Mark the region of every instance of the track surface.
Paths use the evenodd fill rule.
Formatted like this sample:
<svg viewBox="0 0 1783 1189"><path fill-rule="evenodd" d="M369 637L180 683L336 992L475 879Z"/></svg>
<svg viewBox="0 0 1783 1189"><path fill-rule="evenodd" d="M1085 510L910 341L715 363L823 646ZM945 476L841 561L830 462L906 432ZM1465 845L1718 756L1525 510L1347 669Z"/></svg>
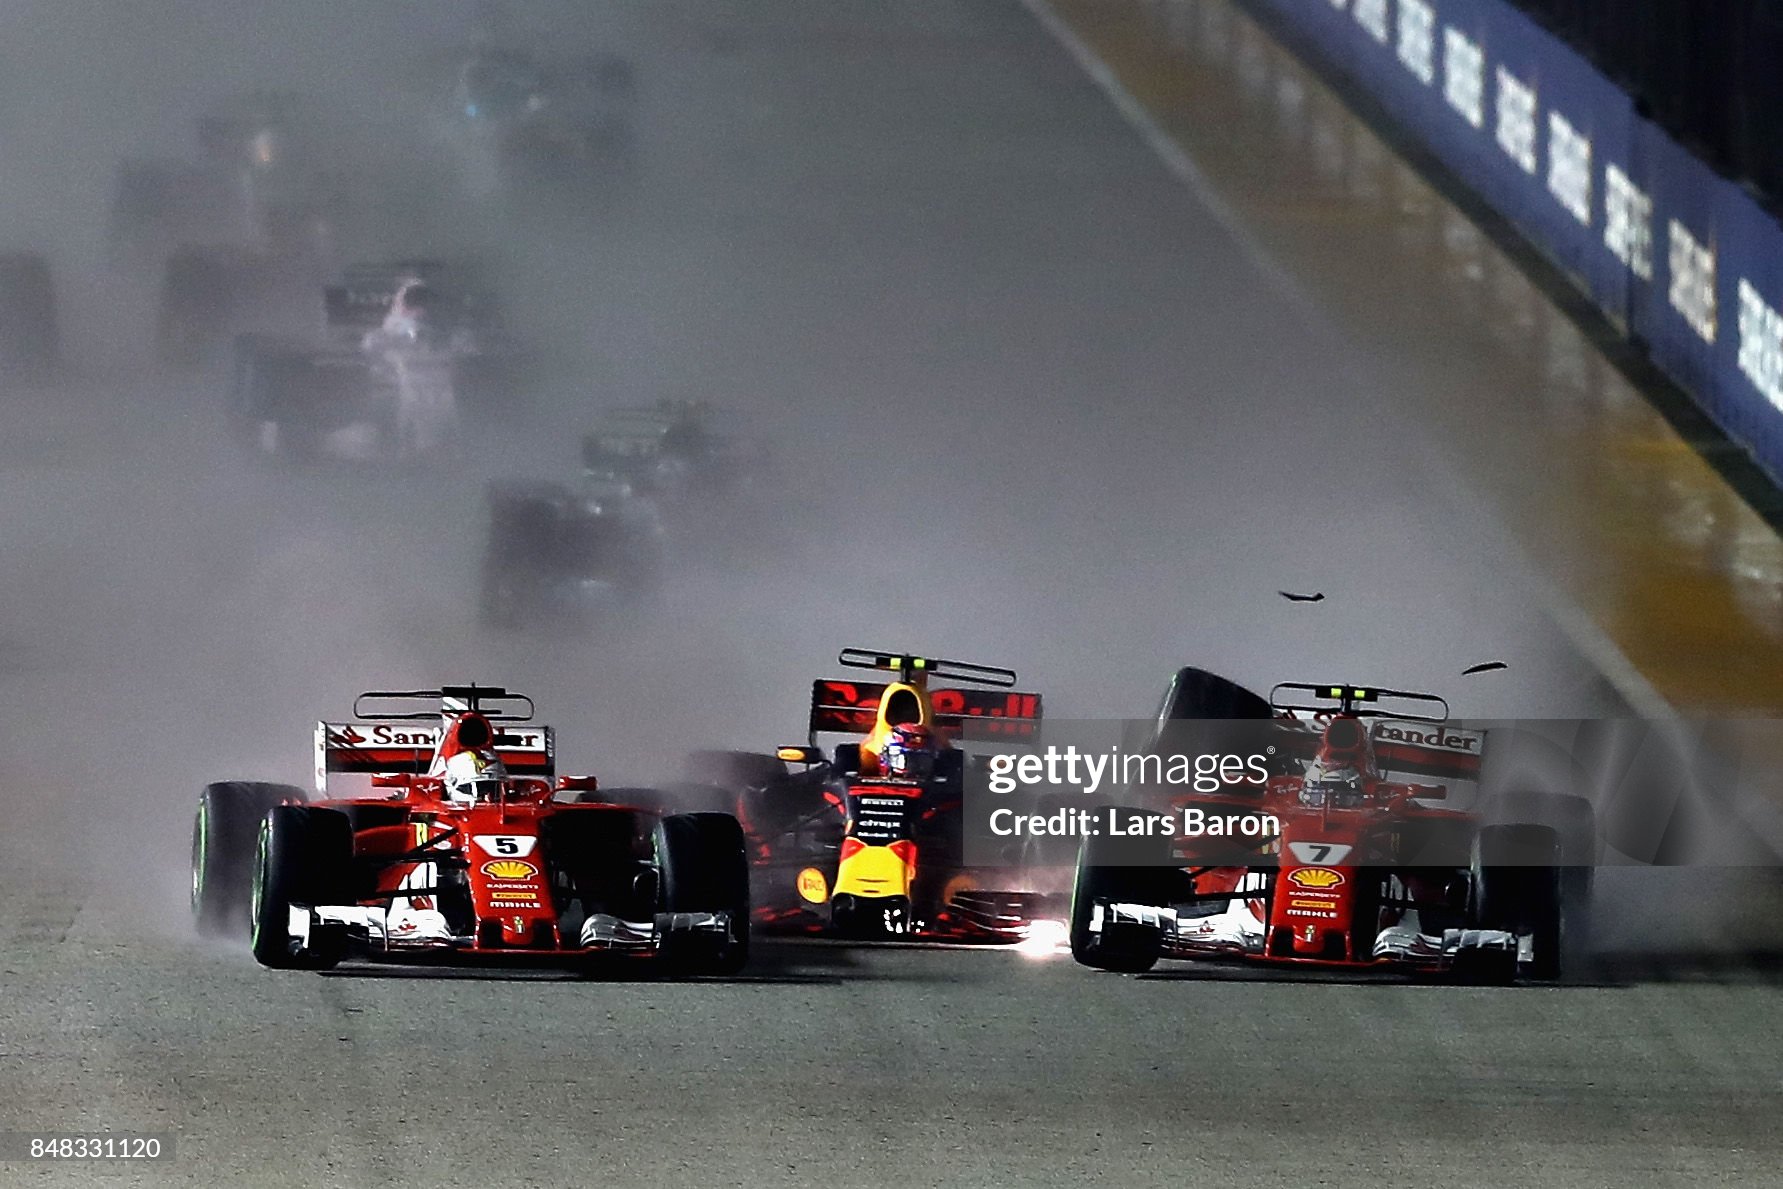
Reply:
<svg viewBox="0 0 1783 1189"><path fill-rule="evenodd" d="M1170 667L1191 660L1250 681L1333 678L1440 688L1463 714L1593 714L1620 706L1481 518L1452 502L1418 462L1457 444L1419 441L1415 393L1379 393L1155 160L1023 8L985 0L963 4L629 4L571 23L558 6L525 12L563 37L632 53L645 90L642 169L630 197L600 215L480 211L462 224L517 260L540 325L573 345L578 371L530 419L477 438L464 463L432 473L296 475L246 466L222 439L208 383L125 380L129 317L78 263L96 235L105 173L133 138L173 140L186 109L275 53L290 86L325 68L400 109L375 72L458 11L286 5L276 20L192 2L137 30L103 4L18 6L22 85L6 97L13 134L68 100L49 80L101 76L131 101L107 122L72 109L39 188L92 197L18 225L73 260L72 319L94 362L67 391L10 393L0 492L21 514L1 525L0 644L8 703L0 877L0 1127L174 1131L177 1158L141 1179L193 1184L989 1184L1578 1184L1762 1182L1778 1164L1780 1019L1763 917L1729 926L1708 910L1634 953L1641 926L1704 900L1699 885L1614 880L1599 984L1529 991L1105 976L1003 953L776 947L738 984L607 984L408 972L277 977L185 935L181 901L190 795L208 778L304 778L309 722L367 686L475 677L529 689L564 731L564 767L644 775L676 746L774 743L800 723L803 688L841 645L910 646L1015 667L1066 716L1143 714ZM621 633L506 639L476 633L468 599L485 474L567 470L566 437L599 405L670 392L725 398L772 428L786 478L742 550L692 552L665 607ZM1771 904L1768 888L1729 881L1719 903ZM4 194L23 213L50 201L14 177ZM1316 611L1278 601L1280 588L1327 591ZM1511 669L1462 685L1460 669L1489 658ZM79 1178L4 1165L0 1181Z"/></svg>

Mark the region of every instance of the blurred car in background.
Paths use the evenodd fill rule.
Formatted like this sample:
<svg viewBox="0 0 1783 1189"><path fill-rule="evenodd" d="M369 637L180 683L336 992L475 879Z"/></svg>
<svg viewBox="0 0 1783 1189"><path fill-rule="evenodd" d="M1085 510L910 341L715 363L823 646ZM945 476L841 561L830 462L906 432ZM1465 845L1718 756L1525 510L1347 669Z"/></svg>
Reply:
<svg viewBox="0 0 1783 1189"><path fill-rule="evenodd" d="M228 409L241 439L262 452L301 460L318 457L398 459L439 452L448 445L462 417L512 411L525 397L532 359L506 327L489 283L475 265L436 260L398 260L354 265L323 291L323 327L319 336L244 335L237 337L229 380Z"/></svg>
<svg viewBox="0 0 1783 1189"><path fill-rule="evenodd" d="M512 630L539 621L563 621L635 605L658 589L663 564L664 532L653 503L617 477L592 473L575 484L549 482L497 483L488 490L489 519L480 572L479 618L486 627Z"/></svg>
<svg viewBox="0 0 1783 1189"><path fill-rule="evenodd" d="M766 455L763 449L727 426L720 410L703 401L663 400L651 405L609 410L583 439L582 458L585 470L621 477L638 491L657 501L669 515L691 507L707 511L737 496L757 477Z"/></svg>
<svg viewBox="0 0 1783 1189"><path fill-rule="evenodd" d="M119 165L109 211L108 256L113 268L152 277L155 287L155 342L162 361L184 365L202 361L236 332L300 316L315 289L335 266L335 246L346 205L341 166L324 120L308 105L289 94L255 91L234 98L198 119L194 159L133 159Z"/></svg>
<svg viewBox="0 0 1783 1189"><path fill-rule="evenodd" d="M635 153L633 114L636 86L632 69L628 61L612 54L586 54L559 58L511 43L481 45L466 52L453 68L443 104L442 135L458 164L465 189L474 198L521 196L533 187L564 182L589 183L623 177L630 171Z"/></svg>

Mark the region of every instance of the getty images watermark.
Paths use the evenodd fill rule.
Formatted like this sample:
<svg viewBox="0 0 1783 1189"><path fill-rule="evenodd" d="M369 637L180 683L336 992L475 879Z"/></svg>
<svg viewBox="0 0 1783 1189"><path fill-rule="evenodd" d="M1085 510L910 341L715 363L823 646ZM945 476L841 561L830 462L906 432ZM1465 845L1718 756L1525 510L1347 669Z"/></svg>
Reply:
<svg viewBox="0 0 1783 1189"><path fill-rule="evenodd" d="M1018 802L990 808L985 820L989 833L998 838L1033 837L1157 836L1266 838L1280 833L1280 818L1268 812L1214 812L1189 804L1166 811L1148 811L1113 805L1041 806L1035 797L1045 794L1078 794L1087 799L1137 788L1231 795L1260 792L1269 781L1273 745L1249 754L1227 753L1164 754L1126 751L1116 746L1091 751L1069 745L1020 754L1003 752L990 755L985 765L987 792Z"/></svg>
<svg viewBox="0 0 1783 1189"><path fill-rule="evenodd" d="M1328 718L1285 720L1050 720L1044 738L1023 747L989 724L966 723L960 742L969 755L963 786L965 860L973 866L1073 867L1084 842L1118 836L1139 861L1157 861L1155 842L1189 847L1198 863L1247 865L1272 852L1287 825L1318 818L1322 828L1364 830L1373 864L1448 865L1468 863L1473 828L1483 823L1550 825L1581 842L1578 862L1783 867L1783 736L1783 720L1501 719L1429 723L1370 717L1357 792L1307 788Z"/></svg>

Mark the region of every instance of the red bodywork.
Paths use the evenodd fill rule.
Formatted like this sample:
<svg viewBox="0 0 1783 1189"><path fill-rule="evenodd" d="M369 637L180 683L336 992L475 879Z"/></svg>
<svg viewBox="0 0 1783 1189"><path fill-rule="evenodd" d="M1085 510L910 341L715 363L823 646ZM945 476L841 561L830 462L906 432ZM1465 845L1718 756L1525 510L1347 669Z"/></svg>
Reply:
<svg viewBox="0 0 1783 1189"><path fill-rule="evenodd" d="M355 822L353 843L355 868L364 876L358 908L385 908L402 901L415 910L438 909L441 898L435 890L442 866L462 867L472 921L468 940L450 941L393 930L385 936L385 948L448 949L455 954L562 956L586 951L577 937L564 937L558 924L564 908L548 850L547 821L566 815L624 816L627 825L613 824L612 834L627 833L635 841L631 853L612 858L647 863L656 812L623 805L559 803L553 799L558 788L592 789L593 778L549 779L537 776L510 776L499 799L467 805L449 800L441 776L398 771L373 774L372 785L394 791L383 798L324 798L313 805L346 811ZM445 761L470 747L461 736L484 742L498 737L487 720L473 712L448 717L435 747L422 746L427 732L416 731L402 743L343 737L340 728L324 723L320 738L324 771L367 771L372 764L401 769L426 752L428 771L441 771ZM509 769L537 770L522 757Z"/></svg>
<svg viewBox="0 0 1783 1189"><path fill-rule="evenodd" d="M552 813L587 809L551 805L552 785L543 781L514 781L519 795L499 803L460 807L446 801L438 778L404 778L404 789L395 799L323 801L326 807L402 807L402 819L357 830L354 837L355 860L370 860L377 870L373 892L362 904L386 906L407 887L427 886L417 880L438 863L429 853L464 858L472 911L478 923L470 949L559 951L563 945L557 929L558 909L548 880L540 837L540 820ZM414 908L433 908L438 897L423 894L409 898ZM480 844L477 838L509 840Z"/></svg>
<svg viewBox="0 0 1783 1189"><path fill-rule="evenodd" d="M1405 906L1379 902L1373 892L1388 865L1404 888L1404 901L1434 906L1445 904L1454 860L1465 864L1465 855L1452 847L1434 856L1449 862L1408 865L1401 844L1410 831L1452 825L1448 837L1466 837L1478 824L1473 814L1419 803L1447 797L1447 786L1390 780L1382 776L1382 757L1397 766L1423 766L1465 780L1478 780L1479 756L1444 756L1433 765L1429 749L1387 744L1377 749L1358 718L1335 714L1318 733L1294 731L1307 755L1323 766L1351 765L1362 776L1362 795L1355 805L1304 805L1305 776L1273 776L1258 793L1180 797L1172 800L1179 821L1190 807L1226 821L1269 814L1279 821L1279 834L1257 838L1254 850L1260 860L1255 866L1235 864L1237 845L1230 834L1211 839L1178 833L1173 846L1192 876L1197 900L1242 900L1266 932L1261 953L1232 949L1265 961L1348 967L1378 964L1384 960L1357 950L1356 940L1401 917ZM1192 936L1178 934L1181 948L1198 949ZM1380 921L1361 921L1360 913L1381 913Z"/></svg>

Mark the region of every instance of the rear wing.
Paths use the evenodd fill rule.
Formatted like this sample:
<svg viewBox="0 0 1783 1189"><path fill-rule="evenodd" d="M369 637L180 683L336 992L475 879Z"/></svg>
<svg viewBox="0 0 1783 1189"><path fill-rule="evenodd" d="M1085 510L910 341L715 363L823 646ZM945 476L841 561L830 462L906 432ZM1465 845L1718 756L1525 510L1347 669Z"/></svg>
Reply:
<svg viewBox="0 0 1783 1189"><path fill-rule="evenodd" d="M975 740L991 736L1029 740L1037 734L1041 719L1041 694L1016 691L938 688L928 690L936 727L956 741L969 723ZM813 683L810 730L813 737L821 733L868 734L876 724L879 702L889 684L820 679Z"/></svg>
<svg viewBox="0 0 1783 1189"><path fill-rule="evenodd" d="M629 462L652 459L661 453L662 442L668 427L638 424L609 426L592 431L584 436L582 446L582 460L584 468L592 470L618 462Z"/></svg>
<svg viewBox="0 0 1783 1189"><path fill-rule="evenodd" d="M702 402L668 400L653 405L609 409L583 438L583 464L591 469L611 462L651 458L660 453L665 441L672 431L683 429L697 431L707 442L722 443L734 437L717 425L718 411Z"/></svg>
<svg viewBox="0 0 1783 1189"><path fill-rule="evenodd" d="M1459 799L1478 792L1488 732L1416 719L1380 718L1369 723L1369 735L1376 767L1384 780L1396 783L1440 783L1447 786L1451 797ZM1278 719L1269 725L1270 750L1280 760L1308 764L1317 757L1321 735L1320 723L1299 719Z"/></svg>
<svg viewBox="0 0 1783 1189"><path fill-rule="evenodd" d="M496 300L474 266L439 261L413 260L354 265L344 270L338 283L324 287L324 314L327 327L340 330L371 330L381 325L399 289L408 281L420 280L431 296L430 312L447 328L489 329L499 325Z"/></svg>
<svg viewBox="0 0 1783 1189"><path fill-rule="evenodd" d="M397 284L360 283L332 285L324 287L324 314L326 326L339 330L371 330L381 326L397 291Z"/></svg>
<svg viewBox="0 0 1783 1189"><path fill-rule="evenodd" d="M443 686L439 689L404 691L366 691L356 697L353 707L354 719L376 722L428 720L445 714L476 712L492 723L530 721L535 711L533 700L524 694L513 693L502 687L473 685Z"/></svg>
<svg viewBox="0 0 1783 1189"><path fill-rule="evenodd" d="M433 761L442 727L407 721L320 722L315 729L316 789L325 796L330 773L381 775L424 775ZM513 776L555 778L555 736L551 727L498 724L495 750Z"/></svg>
<svg viewBox="0 0 1783 1189"><path fill-rule="evenodd" d="M1340 713L1362 718L1396 719L1423 723L1443 723L1449 718L1449 706L1441 697L1430 694L1337 684L1278 683L1271 691L1269 702L1275 711L1289 713Z"/></svg>
<svg viewBox="0 0 1783 1189"><path fill-rule="evenodd" d="M1374 723L1371 735L1377 767L1391 780L1434 780L1450 785L1452 793L1457 784L1476 791L1481 777L1487 732L1416 720L1383 719Z"/></svg>
<svg viewBox="0 0 1783 1189"><path fill-rule="evenodd" d="M1008 669L940 659L846 647L839 654L837 662L846 667L883 670L897 673L900 680L907 682L926 677L968 681L974 684L1012 689L1017 679L1016 672ZM1028 695L1035 698L1037 707L1038 695Z"/></svg>

